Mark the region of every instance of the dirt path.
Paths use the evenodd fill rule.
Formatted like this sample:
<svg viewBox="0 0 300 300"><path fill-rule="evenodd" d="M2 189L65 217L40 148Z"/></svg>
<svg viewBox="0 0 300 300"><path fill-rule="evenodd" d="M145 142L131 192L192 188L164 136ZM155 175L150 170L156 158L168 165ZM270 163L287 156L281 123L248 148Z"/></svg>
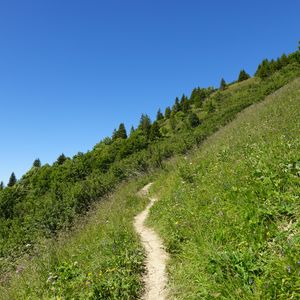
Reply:
<svg viewBox="0 0 300 300"><path fill-rule="evenodd" d="M134 220L134 226L136 230L139 235L144 248L146 252L146 269L147 271L144 277L145 287L145 292L142 299L147 300L162 300L166 299L167 294L166 287L167 282L166 267L166 260L168 259L168 255L164 249L162 242L158 235L151 229L145 226L144 223L148 216L150 209L154 203L158 199L154 198L150 198L150 202L146 209L136 216ZM143 188L140 192L141 195L147 195L152 182Z"/></svg>

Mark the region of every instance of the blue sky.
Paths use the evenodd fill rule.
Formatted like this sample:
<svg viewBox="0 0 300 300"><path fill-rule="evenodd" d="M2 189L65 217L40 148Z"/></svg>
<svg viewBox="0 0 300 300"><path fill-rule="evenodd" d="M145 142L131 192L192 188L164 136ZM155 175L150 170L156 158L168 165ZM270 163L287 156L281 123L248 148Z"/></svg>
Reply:
<svg viewBox="0 0 300 300"><path fill-rule="evenodd" d="M39 157L43 163L52 163L62 152L69 156L90 149L102 138L109 135L120 122L124 122L127 128L138 123L141 113L148 113L153 119L157 110L173 103L175 97L190 93L195 86L218 86L222 76L227 81L235 80L241 67L253 74L259 62L264 58L272 58L295 50L300 39L300 2L295 0L277 1L232 1L224 1L116 0L50 0L46 1L34 0L2 0L0 4L0 112L1 137L0 156L0 180L6 181L13 170L18 178L30 168L34 159Z"/></svg>

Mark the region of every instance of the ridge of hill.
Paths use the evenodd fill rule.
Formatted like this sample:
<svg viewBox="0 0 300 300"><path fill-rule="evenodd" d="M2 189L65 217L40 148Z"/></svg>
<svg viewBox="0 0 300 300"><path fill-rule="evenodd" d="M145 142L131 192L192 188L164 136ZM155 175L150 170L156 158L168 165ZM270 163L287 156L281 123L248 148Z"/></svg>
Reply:
<svg viewBox="0 0 300 300"><path fill-rule="evenodd" d="M300 268L299 264L300 242L300 208L299 204L300 186L300 79L298 78L266 98L263 102L251 106L238 115L235 120L206 140L195 154L182 159L172 166L172 170L162 174L154 183L154 192L160 199L152 209L149 222L160 234L164 240L171 257L168 269L170 280L171 299L298 299L300 287Z"/></svg>
<svg viewBox="0 0 300 300"><path fill-rule="evenodd" d="M181 100L176 99L172 109L167 108L164 115L158 114L156 121L152 123L147 115L142 115L139 127L131 132L129 138L122 123L111 138L106 138L86 154L80 153L71 159L61 155L53 166L36 164L18 181L0 191L0 272L3 297L10 294L12 300L21 297L50 298L63 296L67 299L75 295L75 286L82 299L105 299L119 297L130 299L137 297L143 289L138 277L143 271L143 256L142 251L130 225L132 216L141 209L140 199L129 195L122 198L118 193L110 199L117 198L119 202L103 199L125 181L129 181L128 188L132 194L148 174L170 168L167 159L187 154L194 147L200 147L206 138L233 120L240 111L254 103L261 101L268 95L300 76L300 52L296 51L288 56L283 56L276 61L263 61L254 77L230 84L223 83L219 89L207 88L208 89L195 88L190 97L183 96ZM74 234L74 245L80 245L78 253L74 255L74 246L65 251L57 246L55 240L77 224L89 210L94 211L102 221L92 225L83 226L82 230ZM95 245L96 240L102 245L105 253L97 255L89 251L82 251L83 240L87 247L99 250L99 244ZM52 250L43 249L44 244L54 243ZM28 264L28 271L23 271L22 263L24 259ZM122 243L126 244L133 251L122 250ZM91 257L99 262L92 267L90 261ZM110 212L105 212L107 203L111 203ZM114 220L114 224L110 226L108 215ZM30 260L35 256L39 257L32 265ZM97 238L96 233L99 229L103 236ZM12 270L16 270L18 274L13 277ZM98 209L90 210L90 208L99 205ZM73 257L80 257L82 261L78 261ZM117 212L123 216L118 219ZM63 244L70 240L66 237ZM103 203L97 204L101 198ZM138 180L135 184L131 179ZM25 282L26 275L29 279ZM121 263L120 257L124 258Z"/></svg>

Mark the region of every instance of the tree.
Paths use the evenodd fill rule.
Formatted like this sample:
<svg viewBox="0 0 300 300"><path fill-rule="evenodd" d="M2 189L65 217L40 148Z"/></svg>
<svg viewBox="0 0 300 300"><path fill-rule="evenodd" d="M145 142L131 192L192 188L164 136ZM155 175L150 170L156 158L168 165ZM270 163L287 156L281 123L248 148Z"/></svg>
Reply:
<svg viewBox="0 0 300 300"><path fill-rule="evenodd" d="M151 127L151 121L150 117L146 114L142 114L140 121L139 127L137 128L141 129L141 130L146 137L149 138L150 131Z"/></svg>
<svg viewBox="0 0 300 300"><path fill-rule="evenodd" d="M33 163L33 167L40 168L41 166L41 162L39 158L35 159Z"/></svg>
<svg viewBox="0 0 300 300"><path fill-rule="evenodd" d="M188 100L188 99L184 94L181 99L180 105L182 109L182 111L186 113L187 112L188 112L190 106Z"/></svg>
<svg viewBox="0 0 300 300"><path fill-rule="evenodd" d="M165 113L165 117L166 119L170 118L171 114L171 110L169 106L167 108L166 106Z"/></svg>
<svg viewBox="0 0 300 300"><path fill-rule="evenodd" d="M13 172L10 177L9 180L8 184L7 185L8 187L12 187L16 184L17 180L15 175L14 172Z"/></svg>
<svg viewBox="0 0 300 300"><path fill-rule="evenodd" d="M130 137L135 131L135 130L134 126L131 126L130 133Z"/></svg>
<svg viewBox="0 0 300 300"><path fill-rule="evenodd" d="M255 76L259 77L263 79L264 79L270 76L271 75L270 62L266 59L264 59L260 65L259 65L257 70L255 74Z"/></svg>
<svg viewBox="0 0 300 300"><path fill-rule="evenodd" d="M67 159L65 155L62 153L57 159L57 163L58 165L62 165L66 160Z"/></svg>
<svg viewBox="0 0 300 300"><path fill-rule="evenodd" d="M127 138L127 134L126 129L124 123L120 123L118 130L115 129L113 133L112 138L114 140L119 139L117 138L125 139Z"/></svg>
<svg viewBox="0 0 300 300"><path fill-rule="evenodd" d="M0 183L0 191L4 189L4 184L2 180Z"/></svg>
<svg viewBox="0 0 300 300"><path fill-rule="evenodd" d="M244 69L242 69L239 74L238 81L239 82L246 80L250 78L250 75L247 73L246 72Z"/></svg>
<svg viewBox="0 0 300 300"><path fill-rule="evenodd" d="M220 90L222 90L222 91L226 89L227 85L224 79L225 78L222 78L220 84Z"/></svg>
<svg viewBox="0 0 300 300"><path fill-rule="evenodd" d="M189 124L192 128L197 127L199 124L200 126L200 120L196 114L192 112L190 112L188 116L188 120Z"/></svg>
<svg viewBox="0 0 300 300"><path fill-rule="evenodd" d="M152 140L152 141L157 139L161 137L160 128L157 121L156 121L152 124L150 132L149 139Z"/></svg>
<svg viewBox="0 0 300 300"><path fill-rule="evenodd" d="M156 116L156 120L158 121L163 119L164 118L163 114L162 114L160 109L159 109Z"/></svg>
<svg viewBox="0 0 300 300"><path fill-rule="evenodd" d="M172 111L175 113L179 111L180 111L181 108L178 97L176 97L175 102L173 106Z"/></svg>

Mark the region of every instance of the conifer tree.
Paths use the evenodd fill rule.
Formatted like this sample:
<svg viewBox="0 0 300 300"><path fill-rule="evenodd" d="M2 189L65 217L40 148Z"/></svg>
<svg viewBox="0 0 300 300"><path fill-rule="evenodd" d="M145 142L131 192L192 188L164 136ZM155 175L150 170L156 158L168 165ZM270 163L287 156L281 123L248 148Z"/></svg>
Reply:
<svg viewBox="0 0 300 300"><path fill-rule="evenodd" d="M188 99L184 94L181 99L181 104L180 102L182 110L182 111L186 113L186 111L187 113L190 107Z"/></svg>
<svg viewBox="0 0 300 300"><path fill-rule="evenodd" d="M239 74L238 81L239 82L246 80L250 78L250 75L247 73L246 72L244 69L242 69Z"/></svg>
<svg viewBox="0 0 300 300"><path fill-rule="evenodd" d="M8 184L7 185L8 187L12 187L16 184L17 180L15 175L14 172L13 172L10 177L9 180Z"/></svg>
<svg viewBox="0 0 300 300"><path fill-rule="evenodd" d="M33 163L33 167L40 168L41 166L41 162L39 158L37 159L35 159Z"/></svg>
<svg viewBox="0 0 300 300"><path fill-rule="evenodd" d="M62 165L66 160L67 159L65 155L62 153L57 159L57 161L58 165Z"/></svg>
<svg viewBox="0 0 300 300"><path fill-rule="evenodd" d="M156 116L156 120L158 121L163 119L164 118L163 114L162 114L160 109L159 109Z"/></svg>
<svg viewBox="0 0 300 300"><path fill-rule="evenodd" d="M220 90L222 90L222 91L226 89L227 85L225 80L223 79L225 78L222 78L220 84Z"/></svg>
<svg viewBox="0 0 300 300"><path fill-rule="evenodd" d="M127 138L127 134L126 129L124 123L121 123L119 126L119 128L117 132L118 138L125 139Z"/></svg>
<svg viewBox="0 0 300 300"><path fill-rule="evenodd" d="M131 126L130 133L130 137L135 131L134 126Z"/></svg>
<svg viewBox="0 0 300 300"><path fill-rule="evenodd" d="M0 183L0 191L4 189L4 184L2 180Z"/></svg>
<svg viewBox="0 0 300 300"><path fill-rule="evenodd" d="M260 65L259 65L257 70L255 74L255 76L257 76L263 79L267 78L271 74L270 63L267 59L264 59Z"/></svg>
<svg viewBox="0 0 300 300"><path fill-rule="evenodd" d="M161 137L160 129L157 121L154 121L152 125L150 131L149 139L152 140L152 141L157 139Z"/></svg>
<svg viewBox="0 0 300 300"><path fill-rule="evenodd" d="M172 109L173 112L176 113L179 111L180 111L181 108L178 97L176 97L175 102Z"/></svg>
<svg viewBox="0 0 300 300"><path fill-rule="evenodd" d="M151 127L151 121L150 117L146 114L142 114L140 121L139 127L137 128L141 129L141 130L146 137L149 138L150 131Z"/></svg>
<svg viewBox="0 0 300 300"><path fill-rule="evenodd" d="M171 110L169 106L167 108L166 106L165 113L165 117L166 119L170 118L171 114Z"/></svg>

